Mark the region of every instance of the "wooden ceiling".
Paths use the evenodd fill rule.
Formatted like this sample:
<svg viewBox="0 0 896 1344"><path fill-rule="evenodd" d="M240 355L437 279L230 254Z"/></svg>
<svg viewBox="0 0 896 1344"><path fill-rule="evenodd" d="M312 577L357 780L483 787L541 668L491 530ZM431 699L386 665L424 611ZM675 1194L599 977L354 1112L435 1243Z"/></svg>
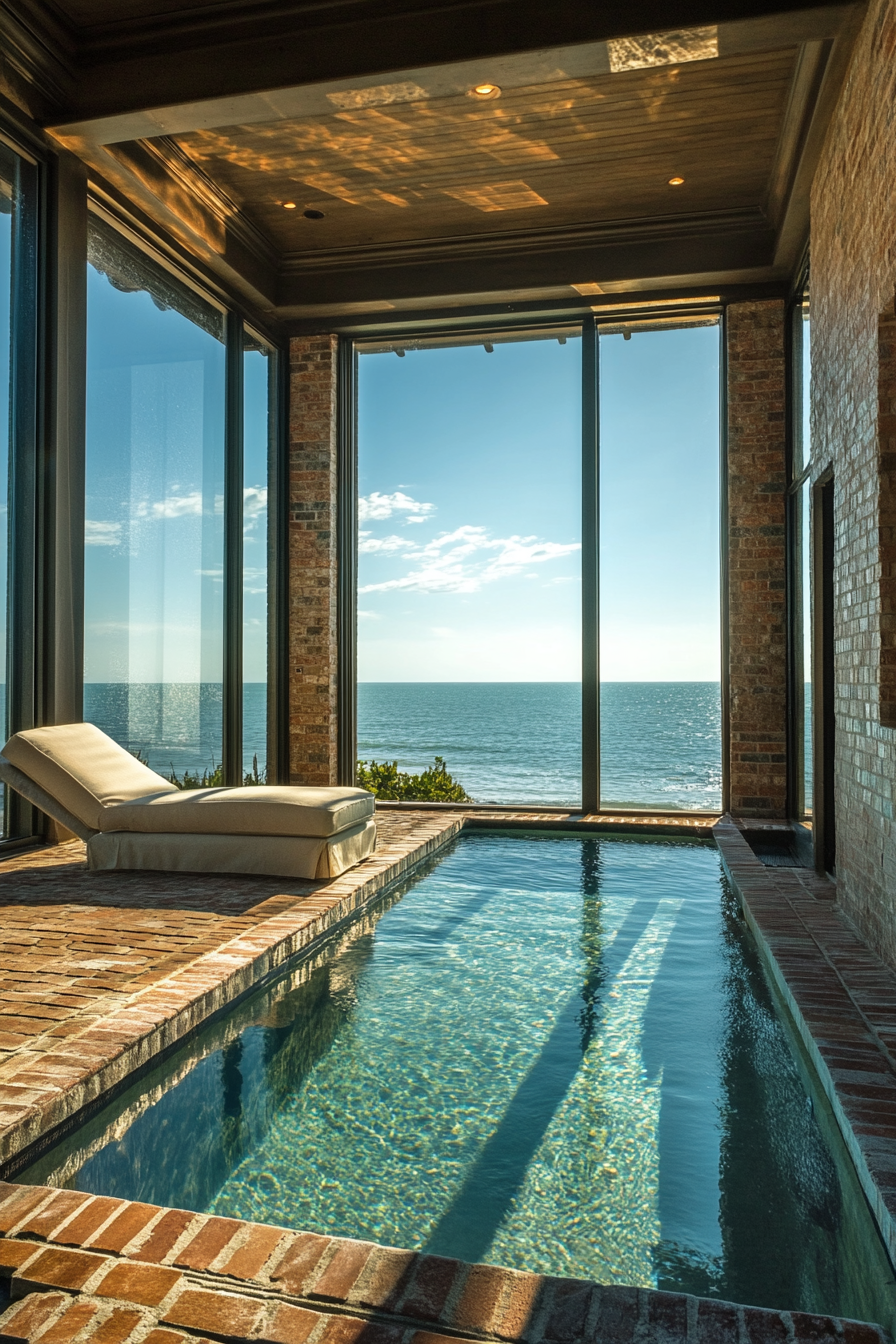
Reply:
<svg viewBox="0 0 896 1344"><path fill-rule="evenodd" d="M372 95L380 105L334 107L331 115L198 131L175 139L180 148L239 205L244 214L284 253L368 244L498 233L511 229L556 227L595 221L764 207L794 70L796 48L781 51L569 79L561 71L549 82L508 90L493 100L480 101L468 94L430 98L418 84L386 85ZM324 219L305 219L304 210L324 215ZM679 187L668 185L673 176L685 179Z"/></svg>
<svg viewBox="0 0 896 1344"><path fill-rule="evenodd" d="M6 91L88 166L98 209L130 214L137 231L158 232L169 251L244 298L248 310L296 329L323 329L472 312L557 312L622 293L782 292L808 237L808 189L826 125L844 76L860 5L777 6L770 0L608 0L596 7L572 0L338 0L86 0L19 0L15 23L0 9L18 63ZM500 86L494 98L478 99L469 91L485 81Z"/></svg>

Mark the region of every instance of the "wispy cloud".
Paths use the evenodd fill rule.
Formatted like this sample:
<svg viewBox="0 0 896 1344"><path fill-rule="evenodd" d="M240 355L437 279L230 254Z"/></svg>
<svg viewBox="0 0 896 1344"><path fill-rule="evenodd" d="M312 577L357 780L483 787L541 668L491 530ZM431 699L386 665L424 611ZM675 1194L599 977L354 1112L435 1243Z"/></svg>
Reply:
<svg viewBox="0 0 896 1344"><path fill-rule="evenodd" d="M243 497L244 532L254 531L259 519L267 511L268 493L267 487L251 486L244 488Z"/></svg>
<svg viewBox="0 0 896 1344"><path fill-rule="evenodd" d="M118 522L110 522L96 521L87 519L85 523L85 546L118 546L121 541L122 524Z"/></svg>
<svg viewBox="0 0 896 1344"><path fill-rule="evenodd" d="M397 513L406 513L406 523L423 523L435 512L436 506L431 503L419 502L400 491L388 495L374 490L370 495L360 497L358 503L358 516L360 522L386 519Z"/></svg>
<svg viewBox="0 0 896 1344"><path fill-rule="evenodd" d="M359 535L359 543L358 548L360 553L373 553L388 554L410 549L416 552L418 548L414 542L394 535L383 538L372 538L368 532L361 531Z"/></svg>
<svg viewBox="0 0 896 1344"><path fill-rule="evenodd" d="M558 543L515 535L507 538L492 538L483 527L466 525L439 536L423 546L401 546L405 559L415 567L405 576L363 586L358 591L362 593L392 590L469 593L478 591L486 584L520 573L533 565L558 559L580 550L580 543Z"/></svg>

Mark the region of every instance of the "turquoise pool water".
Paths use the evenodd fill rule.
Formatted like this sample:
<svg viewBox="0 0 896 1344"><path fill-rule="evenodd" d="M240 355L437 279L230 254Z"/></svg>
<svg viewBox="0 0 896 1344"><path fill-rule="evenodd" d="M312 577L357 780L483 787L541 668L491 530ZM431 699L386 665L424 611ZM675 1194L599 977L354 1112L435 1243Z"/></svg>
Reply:
<svg viewBox="0 0 896 1344"><path fill-rule="evenodd" d="M804 1075L712 847L686 842L472 833L334 945L214 1026L19 1177L138 1199L612 1283L651 1285L778 1307L822 1310L892 1324L893 1275L823 1102L808 1095Z"/></svg>

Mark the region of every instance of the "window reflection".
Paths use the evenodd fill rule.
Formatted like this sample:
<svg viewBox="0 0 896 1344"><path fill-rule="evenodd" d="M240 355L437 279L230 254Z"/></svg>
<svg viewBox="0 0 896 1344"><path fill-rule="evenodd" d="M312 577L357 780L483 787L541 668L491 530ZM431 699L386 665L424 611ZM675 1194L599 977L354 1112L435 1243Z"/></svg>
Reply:
<svg viewBox="0 0 896 1344"><path fill-rule="evenodd" d="M9 537L8 530L11 334L12 246L12 233L14 192L13 175L4 155L0 160L0 665L2 680L0 684L0 728L4 742L8 736L6 705L7 627L7 581ZM0 789L0 817L5 835L5 789Z"/></svg>
<svg viewBox="0 0 896 1344"><path fill-rule="evenodd" d="M93 223L89 248L85 578L85 716L163 773L213 771L221 760L223 619L224 353L222 315L99 224Z"/></svg>
<svg viewBox="0 0 896 1344"><path fill-rule="evenodd" d="M270 437L270 393L272 385L273 355L268 347L246 334L243 361L244 448L243 575L243 771L262 781L266 778L267 750L267 634L268 456Z"/></svg>

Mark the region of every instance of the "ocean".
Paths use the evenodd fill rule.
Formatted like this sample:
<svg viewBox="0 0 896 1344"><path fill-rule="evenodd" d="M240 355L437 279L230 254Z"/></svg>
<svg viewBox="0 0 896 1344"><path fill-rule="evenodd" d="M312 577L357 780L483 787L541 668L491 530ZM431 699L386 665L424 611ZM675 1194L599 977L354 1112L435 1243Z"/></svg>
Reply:
<svg viewBox="0 0 896 1344"><path fill-rule="evenodd" d="M580 801L580 686L576 683L361 683L358 687L358 758L398 762L400 769L417 773L441 754L451 773L477 802L578 805ZM715 810L721 806L720 692L718 682L638 682L601 684L602 805ZM221 759L221 684L86 684L84 715L161 773L211 770ZM256 755L261 773L265 767L266 685L249 682L244 688L244 770L250 770Z"/></svg>
<svg viewBox="0 0 896 1344"><path fill-rule="evenodd" d="M361 683L358 687L358 758L397 761L401 769L417 773L441 754L452 775L477 802L578 805L581 797L581 691L578 683ZM721 718L718 682L618 683L606 682L601 685L601 770L603 806L714 810L721 806Z"/></svg>

